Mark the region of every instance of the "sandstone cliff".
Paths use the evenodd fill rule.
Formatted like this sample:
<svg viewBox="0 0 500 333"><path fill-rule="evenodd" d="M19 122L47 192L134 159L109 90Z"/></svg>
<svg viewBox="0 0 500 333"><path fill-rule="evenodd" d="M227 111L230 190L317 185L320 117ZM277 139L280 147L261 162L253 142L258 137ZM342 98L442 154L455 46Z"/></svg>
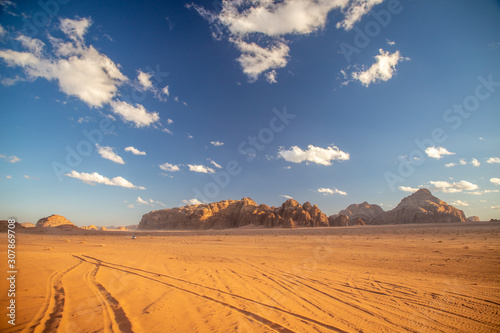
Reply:
<svg viewBox="0 0 500 333"><path fill-rule="evenodd" d="M189 205L183 207L153 211L144 215L143 216L139 225L139 229L146 230L162 229L171 230L193 230L216 229L232 228L244 226L251 224L259 226L270 227L287 227L291 228L301 226L328 226L328 218L316 205L312 205L308 202L301 205L296 201L292 199L288 200L279 207L270 207L266 205L257 205L251 198L244 198L238 201L232 200L228 200L207 204Z"/></svg>
<svg viewBox="0 0 500 333"><path fill-rule="evenodd" d="M369 204L366 202L364 202L360 204L352 204L348 206L345 210L341 210L338 215L345 215L351 220L359 218L366 220L370 220L376 216L385 212L380 206L373 204Z"/></svg>
<svg viewBox="0 0 500 333"><path fill-rule="evenodd" d="M52 216L42 218L36 223L36 227L57 227L63 225L67 225L74 226L74 224L68 220L63 216L53 214Z"/></svg>
<svg viewBox="0 0 500 333"><path fill-rule="evenodd" d="M398 224L421 223L439 223L462 222L466 222L466 218L463 211L456 208L439 199L432 195L430 191L426 189L420 189L411 195L403 199L396 208L374 217L368 224Z"/></svg>

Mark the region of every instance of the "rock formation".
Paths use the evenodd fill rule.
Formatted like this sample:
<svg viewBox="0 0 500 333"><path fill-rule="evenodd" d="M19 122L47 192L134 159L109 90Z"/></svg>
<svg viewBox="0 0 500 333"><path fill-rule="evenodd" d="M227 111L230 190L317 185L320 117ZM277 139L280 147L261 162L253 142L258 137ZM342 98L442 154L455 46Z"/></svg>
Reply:
<svg viewBox="0 0 500 333"><path fill-rule="evenodd" d="M52 216L42 218L36 223L36 227L56 227L64 225L67 225L74 226L74 224L62 216L53 214Z"/></svg>
<svg viewBox="0 0 500 333"><path fill-rule="evenodd" d="M345 210L341 210L338 215L345 215L351 220L358 218L364 219L368 221L377 216L385 212L380 206L373 204L369 204L366 202L364 202L360 204L352 204L348 206Z"/></svg>
<svg viewBox="0 0 500 333"><path fill-rule="evenodd" d="M20 223L20 225L26 228L30 228L35 227L35 224L27 222L23 222L25 223Z"/></svg>
<svg viewBox="0 0 500 333"><path fill-rule="evenodd" d="M351 220L349 220L349 225L355 226L360 225L366 225L367 220L366 220L362 218L355 218Z"/></svg>
<svg viewBox="0 0 500 333"><path fill-rule="evenodd" d="M296 201L292 199L288 200L279 207L270 207L266 205L257 205L251 198L244 198L238 201L232 200L228 200L207 204L189 205L183 207L153 211L144 215L143 216L139 225L139 229L195 230L231 228L245 226L250 224L267 227L286 227L291 228L301 226L307 226L311 227L320 226L328 226L328 218L316 205L312 205L308 202L301 205Z"/></svg>
<svg viewBox="0 0 500 333"><path fill-rule="evenodd" d="M462 222L466 222L466 218L463 211L456 208L439 199L432 195L430 191L426 189L420 189L401 201L396 208L379 215L372 218L369 224L394 224L439 223Z"/></svg>
<svg viewBox="0 0 500 333"><path fill-rule="evenodd" d="M467 220L470 222L480 222L480 218L477 216L469 216L471 217L467 217Z"/></svg>
<svg viewBox="0 0 500 333"><path fill-rule="evenodd" d="M349 224L349 218L345 215L339 214L334 217L334 215L330 216L329 221L329 225L332 226L348 226Z"/></svg>
<svg viewBox="0 0 500 333"><path fill-rule="evenodd" d="M90 226L85 226L81 227L81 229L88 230L98 230L98 228L94 225L88 225Z"/></svg>

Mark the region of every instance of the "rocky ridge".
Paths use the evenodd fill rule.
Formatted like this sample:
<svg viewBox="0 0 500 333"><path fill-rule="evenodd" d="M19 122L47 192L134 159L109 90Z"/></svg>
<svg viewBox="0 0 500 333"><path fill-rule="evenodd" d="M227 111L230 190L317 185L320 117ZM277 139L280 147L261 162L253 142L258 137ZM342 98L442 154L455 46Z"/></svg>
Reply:
<svg viewBox="0 0 500 333"><path fill-rule="evenodd" d="M380 206L373 204L368 204L366 201L360 204L352 204L348 206L345 210L341 210L337 215L344 215L352 220L359 218L364 219L362 220L368 221L377 216L385 212Z"/></svg>
<svg viewBox="0 0 500 333"><path fill-rule="evenodd" d="M420 189L402 200L394 209L381 214L371 219L369 224L401 224L434 223L466 222L467 220L463 211L452 206L432 195L430 191L426 189Z"/></svg>
<svg viewBox="0 0 500 333"><path fill-rule="evenodd" d="M53 215L39 219L37 223L36 222L36 227L58 227L63 225L74 226L75 226L73 223L68 220L63 216L53 214Z"/></svg>

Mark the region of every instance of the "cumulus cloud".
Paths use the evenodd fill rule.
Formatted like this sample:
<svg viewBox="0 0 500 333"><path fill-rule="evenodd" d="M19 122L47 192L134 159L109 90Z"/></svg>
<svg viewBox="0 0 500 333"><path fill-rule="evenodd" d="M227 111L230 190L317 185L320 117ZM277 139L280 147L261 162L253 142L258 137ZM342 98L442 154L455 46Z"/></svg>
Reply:
<svg viewBox="0 0 500 333"><path fill-rule="evenodd" d="M168 172L176 172L180 170L179 166L178 165L174 165L169 163L165 163L160 165L159 164L160 169L161 169Z"/></svg>
<svg viewBox="0 0 500 333"><path fill-rule="evenodd" d="M446 149L442 147L429 147L425 149L426 154L431 158L440 159L444 156L447 155L453 155L456 153L450 152Z"/></svg>
<svg viewBox="0 0 500 333"><path fill-rule="evenodd" d="M44 43L40 40L21 35L17 38L28 52L22 52L11 50L0 50L0 57L11 67L17 66L23 68L26 75L31 79L44 78L50 81L57 81L61 91L68 95L75 96L92 107L100 107L104 104L109 103L116 95L119 86L128 80L120 71L118 66L105 55L98 52L92 45L87 46L84 40L84 36L91 23L90 19L82 18L77 20L61 19L60 29L66 36L66 40L49 37L54 50L52 55L44 55Z"/></svg>
<svg viewBox="0 0 500 333"><path fill-rule="evenodd" d="M465 159L460 159L459 162L460 165L466 165L467 163ZM448 153L447 155L449 155Z"/></svg>
<svg viewBox="0 0 500 333"><path fill-rule="evenodd" d="M490 178L490 182L496 185L500 185L500 178Z"/></svg>
<svg viewBox="0 0 500 333"><path fill-rule="evenodd" d="M500 158L498 157L490 157L487 161L487 163L492 164L500 164Z"/></svg>
<svg viewBox="0 0 500 333"><path fill-rule="evenodd" d="M125 151L130 152L135 155L146 155L146 152L142 151L141 151L137 149L132 146L129 146L124 149Z"/></svg>
<svg viewBox="0 0 500 333"><path fill-rule="evenodd" d="M350 76L352 78L342 83L345 85L352 81L359 81L363 85L367 87L371 84L390 80L396 73L396 67L400 61L410 60L409 58L401 56L400 52L395 50L394 54L379 48L379 54L375 56L375 61L367 70L364 66L360 69L352 72ZM348 76L345 72L341 72L344 76Z"/></svg>
<svg viewBox="0 0 500 333"><path fill-rule="evenodd" d="M460 180L462 181L452 183L445 181L430 181L429 183L432 185L434 190L439 191L445 193L456 193L466 191L473 191L478 189L478 185L469 182L464 180Z"/></svg>
<svg viewBox="0 0 500 333"><path fill-rule="evenodd" d="M334 194L347 195L347 193L343 191L339 190L335 188L319 188L318 187L317 192L321 193L325 195L332 195Z"/></svg>
<svg viewBox="0 0 500 333"><path fill-rule="evenodd" d="M209 167L202 165L194 165L188 164L189 170L189 171L201 173L215 173L215 170Z"/></svg>
<svg viewBox="0 0 500 333"><path fill-rule="evenodd" d="M413 193L419 190L419 188L415 188L407 186L399 186L398 189L404 192L408 192Z"/></svg>
<svg viewBox="0 0 500 333"><path fill-rule="evenodd" d="M141 186L136 186L124 178L120 176L115 177L111 179L107 178L108 177L103 176L96 172L90 173L83 173L85 172L80 173L72 169L71 173L64 174L65 176L81 180L81 181L90 185L101 184L112 186L116 186L128 188L145 190L145 188Z"/></svg>
<svg viewBox="0 0 500 333"><path fill-rule="evenodd" d="M125 164L125 163L122 158L113 151L113 148L105 146L101 146L98 144L96 144L96 147L99 154L104 158L119 164Z"/></svg>
<svg viewBox="0 0 500 333"><path fill-rule="evenodd" d="M138 76L137 79L140 85L139 89L144 90L152 89L153 87L153 85L150 79L152 75L148 73L143 72L139 70Z"/></svg>
<svg viewBox="0 0 500 333"><path fill-rule="evenodd" d="M278 154L278 158L282 158L286 161L296 163L309 162L327 166L332 165L333 161L336 160L340 161L345 160L349 160L350 157L349 153L344 152L335 146L330 146L326 148L316 147L312 145L308 145L307 149L303 150L297 146L293 146L289 149L280 148Z"/></svg>
<svg viewBox="0 0 500 333"><path fill-rule="evenodd" d="M211 141L210 143L215 146L223 146L224 144L224 142L216 141Z"/></svg>
<svg viewBox="0 0 500 333"><path fill-rule="evenodd" d="M449 163L445 164L445 167L453 167L457 165L456 163Z"/></svg>
<svg viewBox="0 0 500 333"><path fill-rule="evenodd" d="M478 167L480 166L480 162L476 159L474 157L471 161L471 163L474 167Z"/></svg>
<svg viewBox="0 0 500 333"><path fill-rule="evenodd" d="M5 156L7 155L0 154L0 158L7 160L10 163L15 163L21 161L21 159L14 155L10 156Z"/></svg>
<svg viewBox="0 0 500 333"><path fill-rule="evenodd" d="M184 200L182 200L182 203L186 204L184 205L197 205L202 204L202 202L195 198L192 199Z"/></svg>
<svg viewBox="0 0 500 333"><path fill-rule="evenodd" d="M361 19L375 5L384 0L310 0L262 1L252 0L250 1L223 1L221 12L213 12L195 4L186 5L189 8L193 8L210 23L214 38L219 39L226 36L242 54L238 59L245 74L249 77L250 81L255 81L261 73L265 73L266 80L270 83L275 83L277 74L275 70L286 66L289 50L285 36L294 35L308 35L325 27L329 13L335 9L341 9L345 16L343 20L337 24L337 28L352 29L355 23Z"/></svg>
<svg viewBox="0 0 500 333"><path fill-rule="evenodd" d="M450 205L455 206L462 206L466 207L469 206L469 203L465 201L457 200L450 203L452 204Z"/></svg>
<svg viewBox="0 0 500 333"><path fill-rule="evenodd" d="M133 123L137 127L147 127L159 121L160 118L158 112L148 112L143 105L137 104L134 106L123 101L114 100L110 103L113 112L121 116L123 120L129 122Z"/></svg>

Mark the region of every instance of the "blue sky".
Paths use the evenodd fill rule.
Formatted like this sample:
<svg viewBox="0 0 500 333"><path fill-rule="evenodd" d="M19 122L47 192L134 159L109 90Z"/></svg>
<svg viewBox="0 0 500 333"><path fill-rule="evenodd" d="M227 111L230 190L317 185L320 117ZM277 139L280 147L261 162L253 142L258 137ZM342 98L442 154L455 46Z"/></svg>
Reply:
<svg viewBox="0 0 500 333"><path fill-rule="evenodd" d="M483 220L500 217L500 17L499 1L407 1L403 0L327 1L298 0L254 2L212 1L174 2L152 1L145 5L135 1L68 1L58 0L13 2L0 0L0 75L1 123L0 157L1 217L33 222L51 214L61 214L78 225L136 225L148 211L196 203L250 197L258 203L278 205L291 197L302 203L309 200L329 216L353 203L366 202L380 204L385 211L393 208L404 197L421 187L429 188L437 197Z"/></svg>

